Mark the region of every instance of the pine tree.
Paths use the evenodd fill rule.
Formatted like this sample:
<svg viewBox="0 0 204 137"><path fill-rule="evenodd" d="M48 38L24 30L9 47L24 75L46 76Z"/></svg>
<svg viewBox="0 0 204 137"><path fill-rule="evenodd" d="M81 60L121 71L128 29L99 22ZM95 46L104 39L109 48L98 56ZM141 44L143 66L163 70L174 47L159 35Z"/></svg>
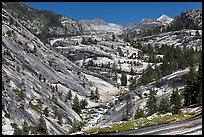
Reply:
<svg viewBox="0 0 204 137"><path fill-rule="evenodd" d="M48 112L49 114L48 107L47 107L43 110L43 114L47 117L48 117Z"/></svg>
<svg viewBox="0 0 204 137"><path fill-rule="evenodd" d="M29 133L28 127L28 123L24 120L22 127L22 135L28 135Z"/></svg>
<svg viewBox="0 0 204 137"><path fill-rule="evenodd" d="M197 82L199 85L199 89L198 94L196 99L196 103L200 105L202 104L202 65L199 65L198 73L197 78Z"/></svg>
<svg viewBox="0 0 204 137"><path fill-rule="evenodd" d="M171 112L174 114L179 114L180 112L181 106L182 108L181 103L181 99L182 99L178 92L179 92L178 88L175 89L177 90L174 89L170 98Z"/></svg>
<svg viewBox="0 0 204 137"><path fill-rule="evenodd" d="M99 91L97 87L96 88L95 93L94 97L95 95L95 99L99 99Z"/></svg>
<svg viewBox="0 0 204 137"><path fill-rule="evenodd" d="M91 44L92 43L92 39L89 37L88 39L88 43Z"/></svg>
<svg viewBox="0 0 204 137"><path fill-rule="evenodd" d="M134 75L135 74L133 68L131 68L130 75Z"/></svg>
<svg viewBox="0 0 204 137"><path fill-rule="evenodd" d="M75 112L79 114L80 112L81 114L81 110L79 101L77 95L75 95L73 102L72 108Z"/></svg>
<svg viewBox="0 0 204 137"><path fill-rule="evenodd" d="M88 66L94 66L94 63L92 59L88 61Z"/></svg>
<svg viewBox="0 0 204 137"><path fill-rule="evenodd" d="M117 51L121 57L124 57L124 54L120 47L118 45Z"/></svg>
<svg viewBox="0 0 204 137"><path fill-rule="evenodd" d="M72 96L71 90L69 90L66 96L66 100L67 99L71 100Z"/></svg>
<svg viewBox="0 0 204 137"><path fill-rule="evenodd" d="M93 91L92 89L90 95L91 93L90 98L92 100L96 99L95 98L95 95Z"/></svg>
<svg viewBox="0 0 204 137"><path fill-rule="evenodd" d="M114 81L117 81L117 74L116 72L113 78Z"/></svg>
<svg viewBox="0 0 204 137"><path fill-rule="evenodd" d="M128 120L128 116L125 110L124 112L123 110L122 121L127 121Z"/></svg>
<svg viewBox="0 0 204 137"><path fill-rule="evenodd" d="M81 44L85 44L86 46L87 43L84 37L82 37L82 39Z"/></svg>
<svg viewBox="0 0 204 137"><path fill-rule="evenodd" d="M127 82L127 77L125 73L122 73L121 78L121 84L122 86L126 86Z"/></svg>
<svg viewBox="0 0 204 137"><path fill-rule="evenodd" d="M87 100L86 99L82 99L80 102L80 105L81 109L85 109L85 108L88 104Z"/></svg>
<svg viewBox="0 0 204 137"><path fill-rule="evenodd" d="M144 111L138 107L135 114L134 118L137 119L143 117L144 117Z"/></svg>
<svg viewBox="0 0 204 137"><path fill-rule="evenodd" d="M14 128L14 132L13 135L23 135L22 131L19 127L15 127L17 128Z"/></svg>
<svg viewBox="0 0 204 137"><path fill-rule="evenodd" d="M57 99L55 94L53 93L52 97L52 101L55 103L57 103Z"/></svg>
<svg viewBox="0 0 204 137"><path fill-rule="evenodd" d="M135 88L135 84L134 83L130 83L129 87L127 88L131 91L133 91Z"/></svg>
<svg viewBox="0 0 204 137"><path fill-rule="evenodd" d="M40 134L47 134L48 132L47 128L46 123L42 115L41 115L39 119L39 121L36 127L37 128L37 132Z"/></svg>
<svg viewBox="0 0 204 137"><path fill-rule="evenodd" d="M152 90L150 90L149 93L148 99L146 103L147 111L148 113L147 114L148 116L153 114L157 112L158 110L157 103L155 102L157 102L156 98L155 94L156 96L156 91Z"/></svg>
<svg viewBox="0 0 204 137"><path fill-rule="evenodd" d="M166 98L162 97L159 105L159 111L161 114L165 114L165 113L169 112L170 106L168 98Z"/></svg>
<svg viewBox="0 0 204 137"><path fill-rule="evenodd" d="M115 36L113 32L112 37L112 41L116 40L115 39Z"/></svg>
<svg viewBox="0 0 204 137"><path fill-rule="evenodd" d="M199 89L198 97L197 95L196 101L198 105L202 105L202 82Z"/></svg>
<svg viewBox="0 0 204 137"><path fill-rule="evenodd" d="M58 87L56 83L55 88L56 92L58 92Z"/></svg>
<svg viewBox="0 0 204 137"><path fill-rule="evenodd" d="M69 133L69 134L72 133L79 131L80 131L83 125L83 123L74 119L73 123L72 124L72 128L70 128Z"/></svg>
<svg viewBox="0 0 204 137"><path fill-rule="evenodd" d="M39 73L39 81L41 81L42 77L41 73L40 75Z"/></svg>
<svg viewBox="0 0 204 137"><path fill-rule="evenodd" d="M197 73L191 68L189 73L187 77L187 84L184 90L183 97L184 95L184 105L187 106L194 104L200 104L202 99L202 90L201 92L202 88L202 69L200 64L199 69Z"/></svg>
<svg viewBox="0 0 204 137"><path fill-rule="evenodd" d="M198 30L196 30L195 36L200 36L200 34Z"/></svg>

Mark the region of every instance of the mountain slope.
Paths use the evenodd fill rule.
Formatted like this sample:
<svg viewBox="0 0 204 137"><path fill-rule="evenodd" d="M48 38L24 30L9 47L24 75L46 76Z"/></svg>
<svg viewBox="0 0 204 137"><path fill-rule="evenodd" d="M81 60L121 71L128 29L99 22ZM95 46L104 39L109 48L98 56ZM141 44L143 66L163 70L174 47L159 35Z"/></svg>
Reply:
<svg viewBox="0 0 204 137"><path fill-rule="evenodd" d="M193 9L195 10L190 10L183 12L175 18L175 20L170 24L172 27L180 30L184 28L187 29L202 29L202 9Z"/></svg>
<svg viewBox="0 0 204 137"><path fill-rule="evenodd" d="M96 20L82 20L78 22L81 23L83 28L83 32L85 32L82 34L88 34L93 33L98 34L109 33L113 33L118 34L122 33L123 28L120 26L116 24L111 23L107 23L102 20L98 19L94 19Z"/></svg>
<svg viewBox="0 0 204 137"><path fill-rule="evenodd" d="M72 125L75 120L82 121L81 117L72 109L72 99L67 101L66 97L68 92L71 91L73 98L76 94L80 100L85 99L88 101L88 107L92 107L100 104L90 99L90 89L95 89L96 87L100 87L100 83L96 83L88 78L88 74L91 76L97 80L97 77L84 70L87 74L83 73L82 69L75 65L62 55L48 48L50 46L43 43L18 22L13 16L9 14L6 10L2 9L2 16L4 17L2 21L2 51L3 55L2 64L2 72L3 84L2 97L2 116L3 134L13 134L15 128L10 125L17 124L20 129L24 121L34 128L37 124L40 116L42 114L48 129L48 134L67 134ZM99 90L101 100L106 96L101 93L105 89L111 88L115 92L112 94L117 94L118 90L114 86L99 78L98 79L103 85ZM48 114L45 114L45 108L48 108Z"/></svg>
<svg viewBox="0 0 204 137"><path fill-rule="evenodd" d="M82 33L80 24L76 21L73 20L68 17L57 14L54 13L49 11L43 10L37 10L29 7L21 3L17 2L6 2L1 6L5 9L11 14L15 16L19 22L25 26L33 33L37 35L42 39L44 40L49 37L57 36L72 35L78 35Z"/></svg>

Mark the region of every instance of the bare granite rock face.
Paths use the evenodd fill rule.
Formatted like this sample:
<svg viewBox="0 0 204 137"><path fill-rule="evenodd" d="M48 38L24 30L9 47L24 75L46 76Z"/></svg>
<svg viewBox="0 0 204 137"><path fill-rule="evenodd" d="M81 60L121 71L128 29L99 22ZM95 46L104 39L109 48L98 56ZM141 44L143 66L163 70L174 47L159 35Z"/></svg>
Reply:
<svg viewBox="0 0 204 137"><path fill-rule="evenodd" d="M36 126L36 125L41 114L42 114L48 127L48 134L68 134L69 128L72 127L72 122L75 120L81 121L81 117L72 108L72 100L67 101L66 96L69 90L71 91L73 98L76 94L80 100L85 99L89 102L89 106L97 105L97 103L92 102L89 97L90 95L90 88L95 90L95 87L89 80L85 79L85 73L92 75L91 73L85 70L83 71L81 68L74 64L61 54L53 50L49 49L50 46L43 43L22 25L11 15L6 10L2 9L4 18L2 21L2 76L3 80L2 83L3 87L2 94L2 113L3 121L10 121L3 124L3 134L13 134L14 130L10 125L16 123L20 128L25 119L30 126ZM48 114L45 115L45 108L48 108Z"/></svg>

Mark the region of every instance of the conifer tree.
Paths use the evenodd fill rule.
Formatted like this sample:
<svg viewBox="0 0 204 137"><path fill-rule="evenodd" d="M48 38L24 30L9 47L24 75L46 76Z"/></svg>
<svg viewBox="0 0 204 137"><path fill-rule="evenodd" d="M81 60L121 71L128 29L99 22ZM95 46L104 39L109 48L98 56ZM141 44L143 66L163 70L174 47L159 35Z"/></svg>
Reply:
<svg viewBox="0 0 204 137"><path fill-rule="evenodd" d="M28 123L24 120L22 127L22 135L28 135L29 133L28 127Z"/></svg>
<svg viewBox="0 0 204 137"><path fill-rule="evenodd" d="M199 65L199 68L197 73L196 71L191 68L189 73L187 77L187 84L184 90L183 97L184 95L184 105L187 106L194 104L202 104L202 65Z"/></svg>
<svg viewBox="0 0 204 137"><path fill-rule="evenodd" d="M81 110L79 101L77 95L75 95L73 102L72 108L75 112L79 114L80 112L81 114Z"/></svg>
<svg viewBox="0 0 204 137"><path fill-rule="evenodd" d="M130 75L134 75L134 71L133 68L131 68Z"/></svg>
<svg viewBox="0 0 204 137"><path fill-rule="evenodd" d="M42 115L41 115L39 119L39 121L36 127L38 133L41 134L45 134L46 135L48 133L46 123Z"/></svg>
<svg viewBox="0 0 204 137"><path fill-rule="evenodd" d="M44 114L47 118L48 116L48 112L49 114L48 107L46 107L43 111Z"/></svg>
<svg viewBox="0 0 204 137"><path fill-rule="evenodd" d="M156 96L156 91L152 90L150 90L149 93L148 99L146 104L147 110L147 114L148 116L153 114L157 112L158 111L157 102L156 104L157 100L156 98L155 94Z"/></svg>
<svg viewBox="0 0 204 137"><path fill-rule="evenodd" d="M168 98L164 97L166 98L162 97L159 105L159 112L162 114L164 114L168 112L170 108L170 106Z"/></svg>
<svg viewBox="0 0 204 137"><path fill-rule="evenodd" d="M71 90L69 90L66 96L67 99L71 100L72 96Z"/></svg>
<svg viewBox="0 0 204 137"><path fill-rule="evenodd" d="M15 127L17 128L14 128L14 132L13 135L23 135L22 131L19 127Z"/></svg>
<svg viewBox="0 0 204 137"><path fill-rule="evenodd" d="M195 36L200 36L200 34L198 30L196 30Z"/></svg>
<svg viewBox="0 0 204 137"><path fill-rule="evenodd" d="M92 89L90 95L91 93L90 98L92 100L96 99L95 98L95 95L93 91Z"/></svg>
<svg viewBox="0 0 204 137"><path fill-rule="evenodd" d="M115 36L113 32L112 37L112 41L116 40L115 39Z"/></svg>
<svg viewBox="0 0 204 137"><path fill-rule="evenodd" d="M122 73L121 78L121 84L122 86L126 86L127 82L127 77L125 73Z"/></svg>
<svg viewBox="0 0 204 137"><path fill-rule="evenodd" d="M144 111L138 107L135 114L134 118L137 119L143 117L144 117Z"/></svg>
<svg viewBox="0 0 204 137"><path fill-rule="evenodd" d="M174 89L170 98L171 112L174 114L179 114L180 112L181 106L182 108L181 103L181 99L182 99L178 92L179 92L178 88L175 89L177 90Z"/></svg>
<svg viewBox="0 0 204 137"><path fill-rule="evenodd" d="M117 73L115 73L113 79L113 80L117 81Z"/></svg>
<svg viewBox="0 0 204 137"><path fill-rule="evenodd" d="M98 99L99 99L99 91L97 87L96 86L95 94L95 98Z"/></svg>
<svg viewBox="0 0 204 137"><path fill-rule="evenodd" d="M82 99L80 102L80 108L83 109L88 105L88 103L86 99Z"/></svg>

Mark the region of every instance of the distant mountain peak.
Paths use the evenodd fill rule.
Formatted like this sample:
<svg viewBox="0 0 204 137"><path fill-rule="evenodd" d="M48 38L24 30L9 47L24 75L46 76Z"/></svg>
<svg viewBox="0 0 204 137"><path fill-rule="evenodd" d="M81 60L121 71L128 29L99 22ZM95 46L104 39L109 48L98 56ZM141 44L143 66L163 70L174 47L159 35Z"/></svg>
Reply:
<svg viewBox="0 0 204 137"><path fill-rule="evenodd" d="M153 19L145 18L141 20L143 21L140 22L140 24L143 23L155 21Z"/></svg>
<svg viewBox="0 0 204 137"><path fill-rule="evenodd" d="M162 22L163 24L167 24L171 23L174 19L166 15L162 15L156 20Z"/></svg>
<svg viewBox="0 0 204 137"><path fill-rule="evenodd" d="M94 19L92 20L81 20L78 22L82 22L88 24L105 24L106 22L104 20L100 19Z"/></svg>

